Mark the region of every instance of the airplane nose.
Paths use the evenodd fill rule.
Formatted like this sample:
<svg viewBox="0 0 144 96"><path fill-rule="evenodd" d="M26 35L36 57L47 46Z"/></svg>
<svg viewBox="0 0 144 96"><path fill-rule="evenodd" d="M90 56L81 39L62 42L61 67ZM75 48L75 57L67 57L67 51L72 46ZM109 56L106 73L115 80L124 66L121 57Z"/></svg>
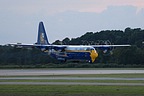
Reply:
<svg viewBox="0 0 144 96"><path fill-rule="evenodd" d="M96 50L92 50L90 55L92 63L93 63L98 56L98 52L97 54Z"/></svg>

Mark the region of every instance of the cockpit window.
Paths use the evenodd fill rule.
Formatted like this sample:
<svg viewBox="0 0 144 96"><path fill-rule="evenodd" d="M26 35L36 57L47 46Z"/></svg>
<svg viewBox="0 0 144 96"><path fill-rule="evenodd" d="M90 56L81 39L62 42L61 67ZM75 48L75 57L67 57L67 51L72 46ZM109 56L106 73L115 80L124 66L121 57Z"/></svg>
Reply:
<svg viewBox="0 0 144 96"><path fill-rule="evenodd" d="M85 49L88 51L90 51L90 48Z"/></svg>
<svg viewBox="0 0 144 96"><path fill-rule="evenodd" d="M85 50L89 51L94 50L93 48L89 47Z"/></svg>
<svg viewBox="0 0 144 96"><path fill-rule="evenodd" d="M67 50L75 50L80 51L78 50L90 51L94 50L94 48L90 46L76 46L72 47L74 46L70 46L65 49Z"/></svg>

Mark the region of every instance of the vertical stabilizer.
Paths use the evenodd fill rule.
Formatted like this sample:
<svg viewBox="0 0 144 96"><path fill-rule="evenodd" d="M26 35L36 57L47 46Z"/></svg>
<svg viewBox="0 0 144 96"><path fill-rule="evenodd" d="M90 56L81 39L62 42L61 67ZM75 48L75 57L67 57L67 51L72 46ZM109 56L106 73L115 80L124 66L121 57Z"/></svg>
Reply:
<svg viewBox="0 0 144 96"><path fill-rule="evenodd" d="M48 40L44 26L43 22L40 22L39 24L38 33L37 44L45 45L49 45L50 43L49 44Z"/></svg>

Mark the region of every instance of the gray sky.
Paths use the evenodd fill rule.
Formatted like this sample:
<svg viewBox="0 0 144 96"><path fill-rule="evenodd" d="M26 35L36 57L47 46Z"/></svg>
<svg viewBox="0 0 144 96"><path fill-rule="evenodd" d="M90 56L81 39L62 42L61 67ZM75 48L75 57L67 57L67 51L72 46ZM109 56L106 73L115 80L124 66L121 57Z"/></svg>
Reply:
<svg viewBox="0 0 144 96"><path fill-rule="evenodd" d="M53 42L58 39L61 40L67 37L72 38L74 38L82 35L89 31L95 32L103 30L114 30L118 29L123 30L127 27L136 28L140 28L144 29L144 0L0 0L0 44L15 43L19 42L22 43L35 43L37 38L38 23L43 20L47 33L50 42Z"/></svg>

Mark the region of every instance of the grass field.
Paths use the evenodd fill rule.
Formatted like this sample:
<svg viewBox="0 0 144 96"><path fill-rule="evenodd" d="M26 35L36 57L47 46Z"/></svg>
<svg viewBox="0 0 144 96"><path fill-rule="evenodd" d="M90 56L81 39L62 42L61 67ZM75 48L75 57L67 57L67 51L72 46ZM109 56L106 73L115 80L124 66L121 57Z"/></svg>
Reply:
<svg viewBox="0 0 144 96"><path fill-rule="evenodd" d="M3 96L143 96L144 94L144 86L132 86L134 87L128 86L90 86L74 85L73 86L69 85L57 86L59 85L2 85L4 86L0 86L0 95Z"/></svg>

